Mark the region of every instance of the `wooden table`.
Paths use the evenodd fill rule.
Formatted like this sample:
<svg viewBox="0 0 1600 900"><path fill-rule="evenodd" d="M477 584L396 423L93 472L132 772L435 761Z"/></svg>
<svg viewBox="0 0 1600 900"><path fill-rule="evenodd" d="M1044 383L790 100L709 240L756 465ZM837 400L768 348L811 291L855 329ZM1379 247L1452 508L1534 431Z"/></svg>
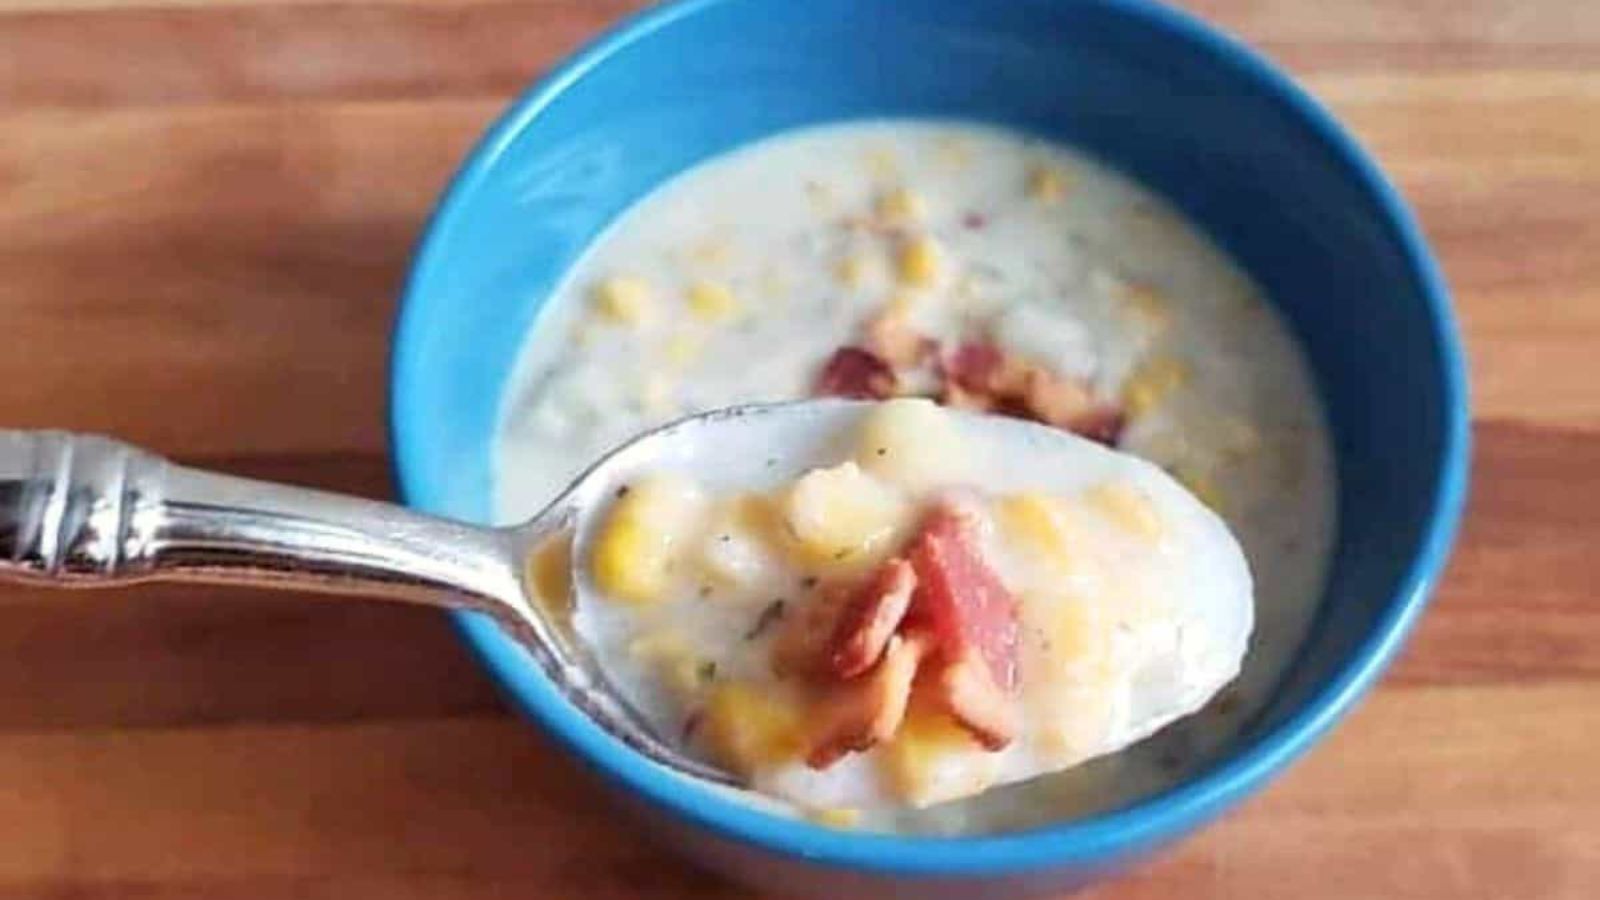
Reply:
<svg viewBox="0 0 1600 900"><path fill-rule="evenodd" d="M0 0L0 423L111 431L200 465L379 496L389 493L383 424L386 340L408 252L436 192L481 127L521 85L632 3L615 0ZM1588 0L1205 0L1194 5L1285 63L1359 132L1415 204L1454 284L1475 372L1476 448L1470 518L1450 572L1410 649L1373 698L1324 746L1266 793L1170 856L1093 895L1110 898L1589 898L1600 886L1600 508L1600 5ZM166 587L74 597L11 589L0 592L0 896L450 898L736 893L640 841L534 730L509 715L440 616L423 611Z"/></svg>

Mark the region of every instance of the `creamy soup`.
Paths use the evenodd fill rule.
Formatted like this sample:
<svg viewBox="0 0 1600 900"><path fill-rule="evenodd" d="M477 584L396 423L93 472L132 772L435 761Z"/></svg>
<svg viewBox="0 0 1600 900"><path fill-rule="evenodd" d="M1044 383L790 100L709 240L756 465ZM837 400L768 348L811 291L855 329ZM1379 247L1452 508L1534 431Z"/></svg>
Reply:
<svg viewBox="0 0 1600 900"><path fill-rule="evenodd" d="M1256 583L1256 629L1239 678L1210 706L1128 749L1061 773L868 823L910 831L971 832L1021 827L1115 806L1174 784L1211 757L1267 698L1305 634L1319 598L1333 527L1331 448L1321 409L1297 346L1252 282L1175 209L1125 177L1072 151L1003 131L950 123L882 122L811 129L770 139L695 168L641 201L595 242L547 304L530 336L504 408L495 462L497 513L502 522L528 518L598 455L644 428L690 412L745 402L829 394L859 397L930 396L948 404L1035 419L1143 457L1166 470L1225 520L1242 545Z"/></svg>
<svg viewBox="0 0 1600 900"><path fill-rule="evenodd" d="M690 473L668 467L632 478L608 507L585 556L591 600L572 612L574 628L623 690L649 711L659 732L674 735L800 811L834 824L887 824L902 810L943 804L1068 768L1128 745L1204 704L1237 674L1251 628L1254 598L1242 550L1219 518L1157 467L1060 431L941 408L925 398L851 407L803 448L768 447L760 477L728 487L722 472Z"/></svg>

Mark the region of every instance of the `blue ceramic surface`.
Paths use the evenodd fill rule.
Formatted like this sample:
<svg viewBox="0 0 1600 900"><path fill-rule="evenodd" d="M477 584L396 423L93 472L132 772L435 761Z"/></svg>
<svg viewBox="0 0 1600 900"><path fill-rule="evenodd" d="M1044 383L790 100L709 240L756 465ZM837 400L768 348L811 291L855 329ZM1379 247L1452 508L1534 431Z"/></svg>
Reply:
<svg viewBox="0 0 1600 900"><path fill-rule="evenodd" d="M1335 561L1315 632L1273 702L1216 765L1170 792L1105 814L1024 833L941 839L852 834L762 814L666 776L610 739L561 701L519 650L485 621L464 617L462 630L515 699L675 841L700 859L769 887L816 891L894 885L927 894L1058 889L1082 884L1190 831L1261 786L1317 740L1377 678L1417 617L1448 553L1464 498L1468 437L1465 375L1445 286L1407 210L1367 157L1318 105L1259 57L1187 16L1141 0L685 0L636 16L583 50L518 101L473 152L430 224L412 272L395 340L391 409L394 451L403 495L421 509L477 521L490 517L491 443L508 374L543 299L591 238L632 202L675 173L718 153L788 128L866 116L957 117L1008 126L1077 145L1124 169L1176 202L1231 251L1266 289L1306 347L1336 435L1340 513Z"/></svg>

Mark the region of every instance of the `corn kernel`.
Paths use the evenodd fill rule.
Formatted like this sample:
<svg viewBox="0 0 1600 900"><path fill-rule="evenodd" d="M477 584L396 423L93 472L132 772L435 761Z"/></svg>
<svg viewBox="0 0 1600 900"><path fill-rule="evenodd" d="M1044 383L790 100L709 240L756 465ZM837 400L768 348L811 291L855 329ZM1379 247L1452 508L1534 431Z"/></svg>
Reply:
<svg viewBox="0 0 1600 900"><path fill-rule="evenodd" d="M1124 385L1122 393L1124 407L1132 418L1141 416L1160 405L1174 391L1185 385L1191 377L1190 367L1185 361L1171 356L1156 356L1141 364Z"/></svg>
<svg viewBox="0 0 1600 900"><path fill-rule="evenodd" d="M993 778L992 773L986 772L983 757L992 755L983 753L972 737L948 714L914 700L913 705L893 739L885 745L880 759L894 791L907 802L919 807L982 790L982 783Z"/></svg>
<svg viewBox="0 0 1600 900"><path fill-rule="evenodd" d="M899 187L881 194L875 203L875 211L878 218L891 223L906 223L918 221L926 215L926 203L922 196L905 187Z"/></svg>
<svg viewBox="0 0 1600 900"><path fill-rule="evenodd" d="M723 284L707 281L698 281L691 285L688 292L688 304L691 311L702 320L710 322L723 321L738 312L738 303L732 292Z"/></svg>
<svg viewBox="0 0 1600 900"><path fill-rule="evenodd" d="M1056 504L1049 498L1036 494L1018 494L1004 497L996 507L997 522L1008 544L1023 546L1055 566L1064 568L1071 555L1071 545Z"/></svg>
<svg viewBox="0 0 1600 900"><path fill-rule="evenodd" d="M1143 493L1135 487L1124 482L1104 482L1085 491L1084 499L1089 506L1125 530L1142 538L1153 540L1160 537L1164 530L1160 513Z"/></svg>
<svg viewBox="0 0 1600 900"><path fill-rule="evenodd" d="M839 466L811 471L802 477L787 491L782 501L783 519L788 531L806 561L811 563L851 565L872 559L877 552L885 548L898 530L904 525L908 513L905 502L883 484L863 473L853 461Z"/></svg>
<svg viewBox="0 0 1600 900"><path fill-rule="evenodd" d="M592 566L593 577L606 596L626 603L650 603L663 599L670 585L682 551L683 535L693 529L705 500L697 487L683 479L664 475L647 478L631 486L609 511L593 551Z"/></svg>
<svg viewBox="0 0 1600 900"><path fill-rule="evenodd" d="M852 829L857 827L862 819L862 813L860 809L852 807L825 807L808 811L812 820L824 826L839 829Z"/></svg>
<svg viewBox="0 0 1600 900"><path fill-rule="evenodd" d="M748 775L761 768L798 757L803 750L803 717L797 703L771 689L759 690L748 683L728 681L713 687L706 704L700 732L714 757L722 764L737 772Z"/></svg>
<svg viewBox="0 0 1600 900"><path fill-rule="evenodd" d="M611 321L624 324L639 324L649 313L653 295L649 284L642 279L629 276L613 276L600 281L594 289L593 296L596 307L600 314Z"/></svg>
<svg viewBox="0 0 1600 900"><path fill-rule="evenodd" d="M686 368L698 358L701 352L701 341L695 336L685 333L681 333L673 336L666 341L663 350L663 359L672 370L681 371Z"/></svg>
<svg viewBox="0 0 1600 900"><path fill-rule="evenodd" d="M905 241L899 249L897 260L897 272L902 283L916 287L927 287L933 285L941 276L944 266L942 250L934 239L922 234Z"/></svg>
<svg viewBox="0 0 1600 900"><path fill-rule="evenodd" d="M855 457L863 469L884 480L913 491L921 491L967 480L969 454L965 437L954 419L931 401L920 398L899 398L879 404L862 421L856 443Z"/></svg>
<svg viewBox="0 0 1600 900"><path fill-rule="evenodd" d="M563 530L540 543L530 556L528 564L528 580L533 598L547 610L555 614L557 621L565 621L570 617L573 600L571 584L571 553L572 535L570 530Z"/></svg>
<svg viewBox="0 0 1600 900"><path fill-rule="evenodd" d="M1057 167L1042 164L1031 167L1027 179L1027 193L1030 198L1043 203L1055 203L1063 199L1070 185L1070 181L1067 175Z"/></svg>

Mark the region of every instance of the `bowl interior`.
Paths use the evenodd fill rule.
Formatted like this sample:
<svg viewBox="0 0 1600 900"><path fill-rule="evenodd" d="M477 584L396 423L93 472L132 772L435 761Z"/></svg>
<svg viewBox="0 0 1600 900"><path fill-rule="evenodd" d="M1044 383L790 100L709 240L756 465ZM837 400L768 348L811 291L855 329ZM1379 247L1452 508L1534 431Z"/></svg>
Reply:
<svg viewBox="0 0 1600 900"><path fill-rule="evenodd" d="M1460 497L1465 435L1460 363L1442 285L1398 200L1323 113L1255 59L1177 14L1137 2L942 2L938 0L691 0L646 14L580 55L519 104L484 141L440 208L413 272L395 348L394 423L401 483L409 502L443 514L484 521L490 512L490 448L505 383L541 303L590 239L627 206L671 175L723 151L787 128L849 118L895 116L964 118L1012 127L1076 145L1138 177L1183 208L1242 262L1288 319L1310 358L1335 433L1341 523L1321 620L1272 705L1248 728L1197 798L1220 808L1305 745L1370 681L1402 635L1443 559ZM526 679L511 679L511 688L543 714L547 701ZM479 646L498 638L479 629Z"/></svg>

